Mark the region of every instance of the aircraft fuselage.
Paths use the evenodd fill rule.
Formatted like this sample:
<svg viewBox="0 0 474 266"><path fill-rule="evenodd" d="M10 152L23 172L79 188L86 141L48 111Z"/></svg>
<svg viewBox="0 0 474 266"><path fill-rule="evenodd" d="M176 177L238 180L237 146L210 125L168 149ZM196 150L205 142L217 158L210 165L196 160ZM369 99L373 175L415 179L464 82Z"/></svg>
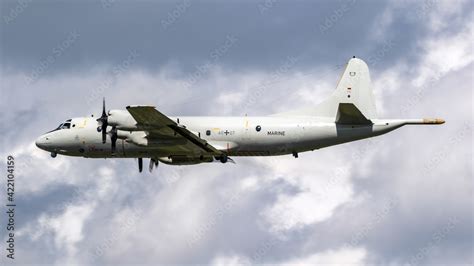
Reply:
<svg viewBox="0 0 474 266"><path fill-rule="evenodd" d="M379 135L395 129L403 125L403 121L395 120L381 120L371 125L339 125L327 118L305 117L179 117L180 123L185 124L186 128L218 149L224 151L230 156L266 156L292 154L321 148ZM106 158L110 157L121 158L138 158L165 157L176 154L175 147L181 145L180 140L164 138L146 145L141 145L133 141L133 135L146 134L142 131L128 131L118 136L116 153L112 153L108 136L108 143L102 143L101 136L98 132L96 118L92 117L72 118L70 128L52 131L39 137L36 143L40 148L63 155L88 157L93 158ZM170 117L177 121L178 117Z"/></svg>

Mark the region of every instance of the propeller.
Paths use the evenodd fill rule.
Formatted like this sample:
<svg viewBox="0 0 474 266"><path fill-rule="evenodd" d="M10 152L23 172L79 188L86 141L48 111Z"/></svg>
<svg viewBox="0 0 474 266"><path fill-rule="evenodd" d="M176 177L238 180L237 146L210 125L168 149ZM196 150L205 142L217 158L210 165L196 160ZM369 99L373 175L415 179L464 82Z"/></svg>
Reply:
<svg viewBox="0 0 474 266"><path fill-rule="evenodd" d="M99 124L101 129L102 137L102 143L106 144L106 136L107 132L106 132L108 124L108 117L106 112L105 101L105 96L103 99L103 108L101 117L96 120L100 123Z"/></svg>
<svg viewBox="0 0 474 266"><path fill-rule="evenodd" d="M103 98L103 102L102 115L95 121L99 122L99 125L102 136L102 143L106 144L106 139L108 123L108 116L106 110L105 101L105 97ZM116 126L113 126L110 132L109 132L111 140L111 149L112 153L115 153L116 149L116 142L118 137L117 134L117 130Z"/></svg>
<svg viewBox="0 0 474 266"><path fill-rule="evenodd" d="M149 171L152 172L153 170L154 165L155 167L159 167L158 166L159 161L153 158L150 159L149 167Z"/></svg>

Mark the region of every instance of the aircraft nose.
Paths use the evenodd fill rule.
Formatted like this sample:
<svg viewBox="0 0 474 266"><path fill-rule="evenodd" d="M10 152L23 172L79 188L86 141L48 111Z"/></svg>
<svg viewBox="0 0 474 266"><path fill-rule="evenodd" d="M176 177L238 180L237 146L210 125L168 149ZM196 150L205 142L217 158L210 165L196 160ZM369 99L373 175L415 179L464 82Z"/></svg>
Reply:
<svg viewBox="0 0 474 266"><path fill-rule="evenodd" d="M37 139L36 139L35 143L37 147L41 149L46 150L47 145L49 141L49 137L41 136Z"/></svg>

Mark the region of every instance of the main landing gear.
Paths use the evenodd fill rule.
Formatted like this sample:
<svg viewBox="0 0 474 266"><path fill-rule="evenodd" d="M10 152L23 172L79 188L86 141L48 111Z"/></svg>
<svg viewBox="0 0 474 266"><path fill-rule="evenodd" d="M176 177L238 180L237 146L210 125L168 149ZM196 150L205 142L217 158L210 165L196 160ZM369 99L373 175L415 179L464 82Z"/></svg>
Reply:
<svg viewBox="0 0 474 266"><path fill-rule="evenodd" d="M219 161L220 159L221 163L226 163L228 160L228 156L226 155L221 155Z"/></svg>
<svg viewBox="0 0 474 266"><path fill-rule="evenodd" d="M56 152L51 152L51 154L50 154L52 158L56 158L57 154Z"/></svg>
<svg viewBox="0 0 474 266"><path fill-rule="evenodd" d="M229 157L225 154L222 154L222 155L215 157L215 159L220 161L221 163L225 163L230 162L235 164L234 160Z"/></svg>

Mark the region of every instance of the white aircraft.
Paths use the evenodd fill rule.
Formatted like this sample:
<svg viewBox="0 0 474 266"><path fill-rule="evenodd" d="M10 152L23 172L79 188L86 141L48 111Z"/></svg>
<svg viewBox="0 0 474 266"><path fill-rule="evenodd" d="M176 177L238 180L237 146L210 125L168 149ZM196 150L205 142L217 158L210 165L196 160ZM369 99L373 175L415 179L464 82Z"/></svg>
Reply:
<svg viewBox="0 0 474 266"><path fill-rule="evenodd" d="M228 156L269 156L291 154L298 159L298 153L385 134L405 125L423 125L444 124L444 119L378 119L373 95L368 66L365 62L354 57L350 59L335 90L331 96L317 106L261 117L169 117L160 112L152 106L127 106L125 110L110 110L107 114L104 99L101 118L83 117L68 119L57 128L39 137L35 142L38 147L51 153L53 158L59 154L71 156L81 156L87 158L138 158L139 172L143 167L143 158L150 158L149 171L160 162L173 165L187 165L218 161L225 163L234 161Z"/></svg>

